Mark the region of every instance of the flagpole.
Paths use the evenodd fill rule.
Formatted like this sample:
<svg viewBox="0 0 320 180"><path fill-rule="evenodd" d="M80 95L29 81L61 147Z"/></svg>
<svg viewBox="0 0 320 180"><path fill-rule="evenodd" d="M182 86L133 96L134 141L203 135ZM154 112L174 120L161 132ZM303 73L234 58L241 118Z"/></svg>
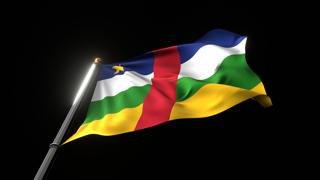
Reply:
<svg viewBox="0 0 320 180"><path fill-rule="evenodd" d="M94 75L96 76L98 74L95 71L101 62L101 58L96 58L90 68L81 85L77 93L73 103L63 123L54 140L49 146L49 149L46 156L37 172L36 176L35 176L34 180L42 180L57 150L61 144L61 142L77 109L78 108L82 98L83 97L88 86L92 80Z"/></svg>

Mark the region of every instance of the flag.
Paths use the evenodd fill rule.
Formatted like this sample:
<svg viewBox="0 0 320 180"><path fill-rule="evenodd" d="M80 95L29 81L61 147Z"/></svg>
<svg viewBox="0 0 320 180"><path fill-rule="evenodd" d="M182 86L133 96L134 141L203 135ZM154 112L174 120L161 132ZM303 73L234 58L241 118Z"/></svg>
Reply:
<svg viewBox="0 0 320 180"><path fill-rule="evenodd" d="M134 131L150 127L173 120L191 118L199 118L211 116L219 113L235 105L248 99L253 99L257 101L262 105L266 107L272 104L270 99L267 95L263 84L259 78L249 67L246 61L245 54L245 48L247 37L238 35L221 29L216 29L211 31L198 40L193 43L178 45L149 52L125 62L110 64L103 64L85 120L76 133L69 138L66 142L91 134L96 134L106 136L115 135Z"/></svg>

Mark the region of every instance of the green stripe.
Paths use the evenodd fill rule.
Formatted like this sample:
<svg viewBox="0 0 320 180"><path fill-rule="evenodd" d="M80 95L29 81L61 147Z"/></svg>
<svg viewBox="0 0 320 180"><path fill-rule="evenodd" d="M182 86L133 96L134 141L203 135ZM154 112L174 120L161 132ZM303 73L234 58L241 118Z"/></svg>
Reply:
<svg viewBox="0 0 320 180"><path fill-rule="evenodd" d="M240 55L231 55L225 58L219 67L216 73L207 79L203 80L196 80L189 77L185 77L178 80L177 85L177 102L182 101L190 97L195 93L203 86L207 84L223 84L237 87L245 89L250 89L256 86L260 81L259 77L252 71L246 62L245 53Z"/></svg>
<svg viewBox="0 0 320 180"><path fill-rule="evenodd" d="M150 85L148 84L141 87L132 87L125 91L121 92L115 96L110 96L103 99L103 100L92 102L90 104L86 118L83 124L85 124L95 120L103 118L106 114L109 114L116 113L125 108L130 108L135 107L143 103L144 99L147 95L150 89Z"/></svg>
<svg viewBox="0 0 320 180"><path fill-rule="evenodd" d="M245 53L241 55L231 55L225 58L221 65L219 67L216 73L207 79L203 80L196 80L189 77L185 77L178 80L177 85L177 101L182 101L192 96L196 92L203 86L207 84L224 84L242 88L246 89L250 89L256 86L260 81L258 77L249 67L246 62L245 57ZM148 93L150 89L150 84L140 87L132 87L127 90L120 93L115 96L107 97L102 100L93 102L90 104L87 116L83 124L84 124L103 118L107 114L116 113L120 111L125 108L130 108L135 107L141 104L144 100Z"/></svg>

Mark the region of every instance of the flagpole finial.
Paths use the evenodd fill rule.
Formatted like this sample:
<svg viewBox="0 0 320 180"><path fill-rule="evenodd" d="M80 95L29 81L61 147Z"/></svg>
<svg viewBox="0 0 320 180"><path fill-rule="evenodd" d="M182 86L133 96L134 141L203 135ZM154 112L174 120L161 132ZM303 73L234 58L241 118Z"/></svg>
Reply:
<svg viewBox="0 0 320 180"><path fill-rule="evenodd" d="M95 57L94 64L101 64L102 61L101 58L97 57L96 59Z"/></svg>

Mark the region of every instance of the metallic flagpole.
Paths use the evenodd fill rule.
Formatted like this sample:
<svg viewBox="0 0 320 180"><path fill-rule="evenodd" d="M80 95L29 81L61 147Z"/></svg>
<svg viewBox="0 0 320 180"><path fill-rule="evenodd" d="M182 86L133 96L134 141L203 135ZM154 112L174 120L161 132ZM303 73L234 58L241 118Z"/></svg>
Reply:
<svg viewBox="0 0 320 180"><path fill-rule="evenodd" d="M94 74L97 75L97 71L96 73L94 73L95 71L96 67L101 63L101 59L100 58L96 58L94 62L91 66L81 85L79 90L78 91L74 101L62 125L53 142L49 146L49 150L40 167L34 179L35 180L42 180L57 150L61 143L62 139L63 138L76 111L80 104L81 100L84 95L88 85L92 81L93 77Z"/></svg>

